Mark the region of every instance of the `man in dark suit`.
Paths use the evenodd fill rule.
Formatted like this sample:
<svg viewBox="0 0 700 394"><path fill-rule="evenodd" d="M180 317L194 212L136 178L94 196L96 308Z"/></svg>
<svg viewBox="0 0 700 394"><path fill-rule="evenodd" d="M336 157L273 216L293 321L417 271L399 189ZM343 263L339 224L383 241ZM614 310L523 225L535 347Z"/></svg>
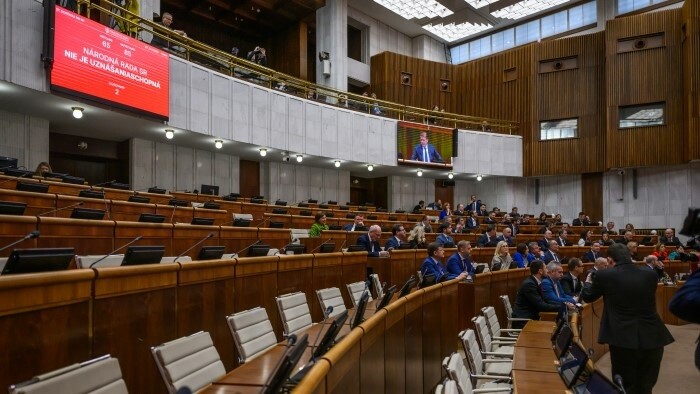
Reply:
<svg viewBox="0 0 700 394"><path fill-rule="evenodd" d="M509 247L511 247L515 246L514 240L512 236L512 229L508 227L504 227L502 231L502 235L498 237L498 241L502 241L506 242Z"/></svg>
<svg viewBox="0 0 700 394"><path fill-rule="evenodd" d="M400 224L395 224L392 228L392 237L386 242L385 246L385 250L390 251L390 250L398 248L401 244L405 243L405 238L406 234L404 226Z"/></svg>
<svg viewBox="0 0 700 394"><path fill-rule="evenodd" d="M498 240L496 234L496 225L491 224L488 227L486 232L478 239L477 243L478 247L487 247L496 246Z"/></svg>
<svg viewBox="0 0 700 394"><path fill-rule="evenodd" d="M424 208L425 204L423 200L422 200L413 208L413 212L416 213L421 213Z"/></svg>
<svg viewBox="0 0 700 394"><path fill-rule="evenodd" d="M468 203L467 210L473 211L474 215L478 215L482 204L480 200L477 200L476 195L471 195L469 205Z"/></svg>
<svg viewBox="0 0 700 394"><path fill-rule="evenodd" d="M583 287L582 280L580 279L581 275L584 271L584 267L582 261L577 258L571 258L568 263L568 272L564 273L560 281L563 289L566 294L573 297L578 296L581 291Z"/></svg>
<svg viewBox="0 0 700 394"><path fill-rule="evenodd" d="M657 274L651 270L637 268L632 262L629 251L624 245L616 244L608 248L608 259L616 265L612 268L600 271L592 278L587 279L580 297L587 302L592 302L603 296L604 308L601 320L598 342L609 345L612 367L612 374L621 376L627 392L632 393L652 394L652 389L656 383L665 346L675 341L657 313L655 296L658 278Z"/></svg>
<svg viewBox="0 0 700 394"><path fill-rule="evenodd" d="M471 252L471 246L469 242L465 240L460 240L457 245L457 253L455 253L447 260L446 267L447 272L454 275L458 275L463 272L467 272L468 275L473 275L475 270L473 263L470 256Z"/></svg>
<svg viewBox="0 0 700 394"><path fill-rule="evenodd" d="M466 277L468 273L464 272L456 274L448 272L442 265L441 261L444 257L444 250L442 246L436 242L428 244L427 252L428 256L421 265L421 272L425 278L426 275L434 275L435 280L436 282L454 279L462 279Z"/></svg>
<svg viewBox="0 0 700 394"><path fill-rule="evenodd" d="M454 240L451 236L452 230L451 226L447 223L444 223L439 226L438 230L439 234L436 238L437 243L444 247L454 247Z"/></svg>
<svg viewBox="0 0 700 394"><path fill-rule="evenodd" d="M357 245L361 245L364 246L368 253L368 257L388 257L390 253L386 251L382 251L378 241L381 236L381 227L378 225L372 225L367 233L360 236L357 240Z"/></svg>
<svg viewBox="0 0 700 394"><path fill-rule="evenodd" d="M590 219L586 216L585 212L579 212L578 217L578 218L572 220L572 226L591 226Z"/></svg>
<svg viewBox="0 0 700 394"><path fill-rule="evenodd" d="M439 153L433 145L428 143L428 139L427 132L421 132L420 137L420 143L416 145L411 156L411 160L417 161L428 162L443 162L443 160Z"/></svg>
<svg viewBox="0 0 700 394"><path fill-rule="evenodd" d="M348 231L356 231L356 228L364 228L363 217L362 215L356 215L354 219L354 222L348 224L343 227L343 230Z"/></svg>
<svg viewBox="0 0 700 394"><path fill-rule="evenodd" d="M538 243L542 251L545 252L549 250L549 245L551 240L553 240L553 234L550 230L546 230L544 233L544 238L539 241Z"/></svg>
<svg viewBox="0 0 700 394"><path fill-rule="evenodd" d="M675 236L673 229L669 228L667 228L664 232L663 236L659 237L659 243L665 244L667 246L677 246L675 247L682 245L678 237Z"/></svg>
<svg viewBox="0 0 700 394"><path fill-rule="evenodd" d="M560 305L549 304L544 301L541 285L546 270L545 265L541 260L536 260L529 264L531 275L523 281L518 291L513 311L513 317L539 320L539 312L556 312L560 310ZM513 328L522 328L526 322L521 322L517 321L513 323Z"/></svg>
<svg viewBox="0 0 700 394"><path fill-rule="evenodd" d="M581 259L584 262L593 262L599 257L604 257L600 250L600 242L596 241L592 243L590 250L583 255Z"/></svg>
<svg viewBox="0 0 700 394"><path fill-rule="evenodd" d="M563 229L559 231L558 235L557 242L559 246L571 246L571 244L568 240L568 231Z"/></svg>
<svg viewBox="0 0 700 394"><path fill-rule="evenodd" d="M561 262L561 258L559 255L559 245L556 240L550 240L549 243L549 247L548 251L544 254L543 260L545 263L549 263L550 261Z"/></svg>

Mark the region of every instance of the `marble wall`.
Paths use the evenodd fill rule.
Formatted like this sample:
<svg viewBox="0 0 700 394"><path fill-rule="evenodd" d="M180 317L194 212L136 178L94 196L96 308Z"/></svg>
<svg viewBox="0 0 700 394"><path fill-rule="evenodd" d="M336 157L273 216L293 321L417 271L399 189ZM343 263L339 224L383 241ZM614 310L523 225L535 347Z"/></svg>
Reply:
<svg viewBox="0 0 700 394"><path fill-rule="evenodd" d="M412 176L388 176L389 202L389 210L404 210L409 213L419 201L423 200L427 204L434 201L435 197L435 186L434 179Z"/></svg>
<svg viewBox="0 0 700 394"><path fill-rule="evenodd" d="M315 199L322 203L329 200L336 201L348 201L350 189L350 172L338 169L319 168L300 165L295 163L266 162L261 164L261 191L270 201L283 200L291 204L311 199Z"/></svg>
<svg viewBox="0 0 700 394"><path fill-rule="evenodd" d="M453 167L455 172L460 173L489 175L522 176L523 172L522 157L523 145L521 136L516 136L461 130L458 136L458 157L454 158Z"/></svg>
<svg viewBox="0 0 700 394"><path fill-rule="evenodd" d="M44 11L41 0L2 0L0 4L0 80L6 81L40 91L48 92L48 80L40 57L43 39L43 15Z"/></svg>
<svg viewBox="0 0 700 394"><path fill-rule="evenodd" d="M39 163L43 161L49 161L49 120L27 115L14 113L0 110L0 156L13 157L18 159L18 166L23 166L33 171Z"/></svg>

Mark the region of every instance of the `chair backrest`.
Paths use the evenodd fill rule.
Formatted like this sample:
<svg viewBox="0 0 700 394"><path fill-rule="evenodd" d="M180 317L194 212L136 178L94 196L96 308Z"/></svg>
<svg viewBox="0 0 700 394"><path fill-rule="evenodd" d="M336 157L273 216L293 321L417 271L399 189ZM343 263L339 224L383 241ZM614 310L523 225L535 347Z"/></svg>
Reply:
<svg viewBox="0 0 700 394"><path fill-rule="evenodd" d="M459 336L465 351L467 357L469 368L474 375L482 375L482 368L483 360L481 355L481 351L477 342L474 330L468 329L459 333Z"/></svg>
<svg viewBox="0 0 700 394"><path fill-rule="evenodd" d="M301 292L297 292L280 296L275 298L278 309L283 325L285 337L295 333L312 325L312 321L305 293Z"/></svg>
<svg viewBox="0 0 700 394"><path fill-rule="evenodd" d="M328 318L333 317L341 313L346 310L345 304L340 291L336 286L332 288L322 289L316 291L319 302L322 310L324 314L324 318ZM330 306L334 307L330 314L326 314L327 308Z"/></svg>
<svg viewBox="0 0 700 394"><path fill-rule="evenodd" d="M193 392L198 391L226 373L224 366L208 332L200 332L162 344L151 349L153 356L169 393L174 394L183 387L187 387Z"/></svg>
<svg viewBox="0 0 700 394"><path fill-rule="evenodd" d="M309 233L309 229L297 229L294 228L290 229L290 236L291 242L298 242L298 240L304 238L308 238L310 237Z"/></svg>
<svg viewBox="0 0 700 394"><path fill-rule="evenodd" d="M117 394L128 393L127 388L122 376L118 360L109 356L105 356L78 364L74 364L36 377L29 381L10 386L9 394L34 394L77 393L84 393Z"/></svg>
<svg viewBox="0 0 700 394"><path fill-rule="evenodd" d="M382 285L379 279L379 278L378 274L371 274L370 277L372 281L373 286L375 287L377 299L381 299L384 295Z"/></svg>
<svg viewBox="0 0 700 394"><path fill-rule="evenodd" d="M449 376L451 380L455 381L459 387L459 391L463 393L471 393L473 388L471 381L471 377L461 358L459 354L455 352L450 356L447 367L448 376Z"/></svg>
<svg viewBox="0 0 700 394"><path fill-rule="evenodd" d="M489 306L481 309L491 336L492 338L501 336L501 330L499 321L495 311L495 307Z"/></svg>
<svg viewBox="0 0 700 394"><path fill-rule="evenodd" d="M348 290L353 307L356 307L359 302L366 287L367 282L359 281L360 282L351 283L346 285Z"/></svg>
<svg viewBox="0 0 700 394"><path fill-rule="evenodd" d="M277 344L277 340L265 309L257 306L256 308L244 311L228 316L226 319L235 343L238 353L239 362L242 363L249 361Z"/></svg>
<svg viewBox="0 0 700 394"><path fill-rule="evenodd" d="M492 351L492 339L487 326L485 318L482 316L476 316L472 318L477 337L482 350L488 352Z"/></svg>
<svg viewBox="0 0 700 394"><path fill-rule="evenodd" d="M76 256L76 264L79 269L91 268L93 263L97 263L94 267L98 268L107 267L112 267L121 266L122 261L124 260L124 256L120 254L116 255L107 256L103 255L80 255Z"/></svg>
<svg viewBox="0 0 700 394"><path fill-rule="evenodd" d="M447 380L443 383L443 387L441 392L444 394L460 394L460 392L458 388L458 383L453 380ZM468 394L472 392L463 392L464 394Z"/></svg>
<svg viewBox="0 0 700 394"><path fill-rule="evenodd" d="M507 328L510 329L512 328L512 324L511 320L513 312L511 304L508 295L501 295L499 297L503 303L506 315L508 321L507 324Z"/></svg>

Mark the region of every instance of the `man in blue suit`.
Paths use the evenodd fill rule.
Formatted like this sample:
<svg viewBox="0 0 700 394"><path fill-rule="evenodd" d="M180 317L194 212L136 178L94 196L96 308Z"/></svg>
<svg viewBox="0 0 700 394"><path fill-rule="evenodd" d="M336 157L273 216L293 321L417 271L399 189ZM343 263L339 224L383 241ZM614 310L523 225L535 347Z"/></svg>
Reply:
<svg viewBox="0 0 700 394"><path fill-rule="evenodd" d="M457 253L454 253L447 261L446 269L449 274L458 276L460 274L466 272L470 276L474 274L475 269L472 261L470 257L471 251L471 246L469 242L465 240L460 240L457 245Z"/></svg>
<svg viewBox="0 0 700 394"><path fill-rule="evenodd" d="M591 249L582 256L581 260L584 262L595 262L595 260L599 257L605 257L602 253L600 249L600 242L596 241L591 244Z"/></svg>
<svg viewBox="0 0 700 394"><path fill-rule="evenodd" d="M542 283L542 291L545 302L552 304L557 304L559 305L564 304L571 309L577 301L573 298L565 293L560 281L563 275L563 270L561 264L557 262L552 261L547 264L548 277L543 278Z"/></svg>
<svg viewBox="0 0 700 394"><path fill-rule="evenodd" d="M436 242L440 244L441 246L446 247L454 247L454 241L450 234L452 233L452 229L450 225L446 223L440 225L438 230L440 233L436 238Z"/></svg>
<svg viewBox="0 0 700 394"><path fill-rule="evenodd" d="M364 246L368 253L368 257L388 257L389 252L385 251L382 251L380 245L378 241L381 236L381 227L378 225L372 225L369 230L367 234L360 235L357 240L357 245L361 245Z"/></svg>
<svg viewBox="0 0 700 394"><path fill-rule="evenodd" d="M430 162L444 162L442 158L433 145L428 143L428 139L427 132L421 132L420 137L420 144L416 145L412 154L411 159L415 161Z"/></svg>
<svg viewBox="0 0 700 394"><path fill-rule="evenodd" d="M397 249L401 244L405 243L405 236L406 234L404 226L400 224L395 224L392 228L392 236L385 244L385 248L388 252L393 249Z"/></svg>
<svg viewBox="0 0 700 394"><path fill-rule="evenodd" d="M442 246L436 242L434 242L430 244L429 243L427 251L428 256L422 264L421 269L423 276L433 275L436 282L454 279L462 279L466 277L468 273L464 272L457 274L449 273L443 266L441 261L444 257L444 250Z"/></svg>
<svg viewBox="0 0 700 394"><path fill-rule="evenodd" d="M552 261L556 262L560 262L561 261L561 257L559 255L559 245L556 240L550 240L549 243L549 249L544 255L543 260L546 264Z"/></svg>

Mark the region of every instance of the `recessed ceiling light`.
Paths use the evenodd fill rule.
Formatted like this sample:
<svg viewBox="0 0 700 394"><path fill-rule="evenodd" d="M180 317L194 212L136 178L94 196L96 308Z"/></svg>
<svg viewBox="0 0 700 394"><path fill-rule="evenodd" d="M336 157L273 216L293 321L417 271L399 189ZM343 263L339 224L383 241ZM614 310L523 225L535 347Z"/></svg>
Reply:
<svg viewBox="0 0 700 394"><path fill-rule="evenodd" d="M303 156L301 155L296 155L296 161L300 163L303 161Z"/></svg>
<svg viewBox="0 0 700 394"><path fill-rule="evenodd" d="M215 140L215 146L217 149L221 149L223 146L223 140L219 139Z"/></svg>
<svg viewBox="0 0 700 394"><path fill-rule="evenodd" d="M334 165L336 168L340 167L341 163L341 161L340 160L336 160L334 161Z"/></svg>
<svg viewBox="0 0 700 394"><path fill-rule="evenodd" d="M369 171L373 171L374 167L372 164L371 164L367 165L368 172Z"/></svg>
<svg viewBox="0 0 700 394"><path fill-rule="evenodd" d="M165 135L167 139L173 139L174 137L174 130L170 129L166 129L165 131Z"/></svg>
<svg viewBox="0 0 700 394"><path fill-rule="evenodd" d="M267 153L267 149L263 148L259 148L260 156L265 157Z"/></svg>
<svg viewBox="0 0 700 394"><path fill-rule="evenodd" d="M80 107L72 107L72 113L73 117L77 119L81 119L83 117L83 113L84 109Z"/></svg>

